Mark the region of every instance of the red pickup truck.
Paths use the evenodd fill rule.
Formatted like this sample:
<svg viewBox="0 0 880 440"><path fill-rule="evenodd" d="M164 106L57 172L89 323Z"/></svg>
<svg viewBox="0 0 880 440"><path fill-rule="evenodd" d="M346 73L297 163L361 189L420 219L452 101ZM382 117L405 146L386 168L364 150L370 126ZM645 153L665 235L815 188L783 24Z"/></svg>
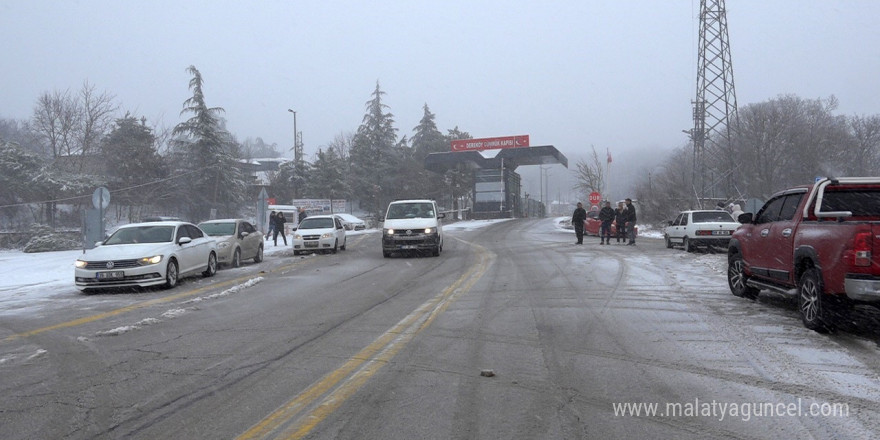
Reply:
<svg viewBox="0 0 880 440"><path fill-rule="evenodd" d="M733 233L728 250L728 282L733 295L754 299L761 290L770 290L797 298L798 308L804 324L807 328L821 332L833 330L835 321L848 313L856 303L880 306L880 253L874 250L875 246L880 250L880 177L820 178L815 184L788 189L773 195L756 214L746 213L739 216L740 227Z"/></svg>

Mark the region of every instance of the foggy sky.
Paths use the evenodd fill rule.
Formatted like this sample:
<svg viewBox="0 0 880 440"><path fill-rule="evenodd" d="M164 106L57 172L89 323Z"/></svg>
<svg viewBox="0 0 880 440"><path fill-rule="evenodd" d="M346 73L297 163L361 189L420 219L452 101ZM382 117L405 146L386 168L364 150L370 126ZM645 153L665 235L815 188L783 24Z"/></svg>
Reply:
<svg viewBox="0 0 880 440"><path fill-rule="evenodd" d="M663 159L662 153L687 143L682 130L692 128L691 103L695 96L699 0L580 0L549 2L521 1L211 1L80 1L0 0L1 118L30 119L38 96L45 91L79 91L84 81L115 96L122 109L147 118L149 124L170 128L180 122L182 104L189 96L187 66L194 65L202 74L207 105L226 109L227 128L241 141L258 136L286 153L293 143L293 108L308 156L340 134L355 131L365 115L365 105L378 80L401 135L411 136L427 102L442 133L457 126L477 138L529 134L533 145L554 145L570 159L570 169L594 147L601 153L611 151L615 176L631 174ZM790 93L806 99L838 97L840 114L880 114L880 2L869 0L727 0L729 33L739 107ZM550 172L558 193L568 192L570 172L558 166ZM525 191L538 192L537 171L521 169Z"/></svg>

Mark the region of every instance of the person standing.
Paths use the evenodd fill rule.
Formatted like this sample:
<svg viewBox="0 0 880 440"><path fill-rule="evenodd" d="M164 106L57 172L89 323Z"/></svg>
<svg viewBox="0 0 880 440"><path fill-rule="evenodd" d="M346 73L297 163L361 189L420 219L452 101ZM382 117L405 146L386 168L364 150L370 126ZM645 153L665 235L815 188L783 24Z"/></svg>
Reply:
<svg viewBox="0 0 880 440"><path fill-rule="evenodd" d="M284 245L287 246L286 236L284 224L287 222L282 211L275 214L274 229L274 236L273 234L274 245L277 246L277 237L279 233L281 234L284 242Z"/></svg>
<svg viewBox="0 0 880 440"><path fill-rule="evenodd" d="M616 217L615 212L611 205L610 201L605 201L603 208L599 211L598 217L601 222L600 231L600 245L609 244L610 246L611 230L611 226Z"/></svg>
<svg viewBox="0 0 880 440"><path fill-rule="evenodd" d="M617 235L616 237L618 245L622 240L625 244L626 240L626 226L625 211L626 213L624 202L618 202L618 206L615 211L616 230Z"/></svg>
<svg viewBox="0 0 880 440"><path fill-rule="evenodd" d="M300 207L298 211L297 225L301 222L306 218L307 218L307 213L304 207Z"/></svg>
<svg viewBox="0 0 880 440"><path fill-rule="evenodd" d="M586 219L586 212L581 202L578 202L576 208L573 213L571 221L575 231L577 239L577 242L574 244L583 244L584 226L584 222Z"/></svg>
<svg viewBox="0 0 880 440"><path fill-rule="evenodd" d="M636 210L635 206L632 204L632 200L629 198L625 199L626 207L626 225L629 238L627 245L635 245L635 228L637 219Z"/></svg>
<svg viewBox="0 0 880 440"><path fill-rule="evenodd" d="M271 237L273 232L274 232L276 211L271 211L269 215L268 227L267 229L266 240L267 240Z"/></svg>

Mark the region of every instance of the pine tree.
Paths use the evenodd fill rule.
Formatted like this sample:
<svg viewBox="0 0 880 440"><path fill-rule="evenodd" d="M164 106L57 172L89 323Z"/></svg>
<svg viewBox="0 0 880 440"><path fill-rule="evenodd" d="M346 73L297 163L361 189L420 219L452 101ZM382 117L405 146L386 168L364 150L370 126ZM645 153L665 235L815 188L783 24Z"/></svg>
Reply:
<svg viewBox="0 0 880 440"><path fill-rule="evenodd" d="M110 189L121 190L113 195L116 206L129 205L128 219L134 219L138 217L134 211L135 206L157 204L168 194L166 185L162 183L153 183L167 177L167 168L164 160L157 151L156 139L151 128L146 125L146 118L138 119L126 113L125 117L116 120L114 126L101 145L101 157L105 160Z"/></svg>
<svg viewBox="0 0 880 440"><path fill-rule="evenodd" d="M373 98L366 103L367 112L353 140L350 154L351 168L350 183L354 197L360 200L362 207L378 214L384 206L392 197L395 181L394 177L399 168L398 158L394 148L397 143L396 128L393 127L393 114L384 112L388 106L382 103L382 97L385 93L381 91L378 80L373 94Z"/></svg>
<svg viewBox="0 0 880 440"><path fill-rule="evenodd" d="M232 136L221 127L218 114L225 111L220 107L209 108L206 103L203 91L203 80L201 74L193 65L186 70L193 76L188 86L194 95L185 101L181 114L191 113L192 117L176 126L172 133L177 138L173 141L177 149L177 153L182 162L177 162L182 171L189 173L189 179L184 179L188 185L181 192L189 202L188 208L190 220L195 221L208 218L211 209L216 209L224 215L234 216L246 196L246 182L233 153L238 149Z"/></svg>
<svg viewBox="0 0 880 440"><path fill-rule="evenodd" d="M343 160L333 147L329 147L325 150L319 149L316 155L311 172L311 178L307 187L307 196L311 198L328 199L335 199L347 197L348 192L348 188L343 171L345 167Z"/></svg>

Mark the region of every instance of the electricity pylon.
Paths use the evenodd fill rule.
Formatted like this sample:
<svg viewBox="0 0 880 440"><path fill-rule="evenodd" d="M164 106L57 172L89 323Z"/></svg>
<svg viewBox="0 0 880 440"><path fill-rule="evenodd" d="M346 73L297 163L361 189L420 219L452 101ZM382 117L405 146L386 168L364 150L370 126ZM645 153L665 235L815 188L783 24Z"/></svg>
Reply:
<svg viewBox="0 0 880 440"><path fill-rule="evenodd" d="M698 207L702 205L702 201L711 198L726 199L736 193L735 172L737 166L732 153L731 142L739 124L725 6L724 0L700 0L700 18L696 98L693 104L694 128L688 132L694 145L693 166L693 187Z"/></svg>

